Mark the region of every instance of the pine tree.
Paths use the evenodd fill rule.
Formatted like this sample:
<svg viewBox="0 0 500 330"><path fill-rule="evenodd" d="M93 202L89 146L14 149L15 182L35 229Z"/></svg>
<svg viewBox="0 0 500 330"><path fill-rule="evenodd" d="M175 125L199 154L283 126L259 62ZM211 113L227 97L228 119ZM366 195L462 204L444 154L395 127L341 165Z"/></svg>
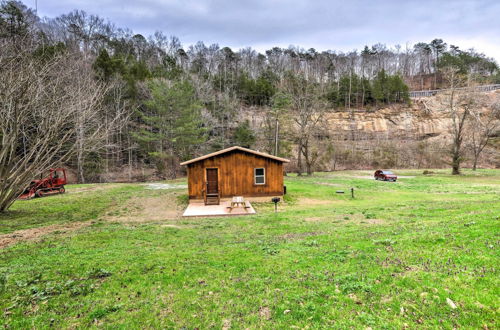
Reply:
<svg viewBox="0 0 500 330"><path fill-rule="evenodd" d="M201 108L196 98L194 89L188 81L174 82L164 80L154 79L148 82L148 89L150 93L149 99L144 102L145 110L140 111L139 115L145 126L138 132L134 134L136 138L148 152L149 157L156 163L159 172L170 177L175 177L178 169L178 162L190 158L194 153L197 147L206 140L201 113Z"/></svg>
<svg viewBox="0 0 500 330"><path fill-rule="evenodd" d="M235 144L244 147L249 148L254 144L255 140L255 136L250 126L250 124L248 120L246 120L241 123L238 126L235 131L234 136L234 140Z"/></svg>

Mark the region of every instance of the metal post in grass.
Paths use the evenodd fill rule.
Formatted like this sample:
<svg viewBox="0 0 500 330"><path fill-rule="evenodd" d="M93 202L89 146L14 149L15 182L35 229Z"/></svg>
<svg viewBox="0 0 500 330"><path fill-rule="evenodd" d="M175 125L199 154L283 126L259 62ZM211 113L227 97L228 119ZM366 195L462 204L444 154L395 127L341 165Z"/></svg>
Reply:
<svg viewBox="0 0 500 330"><path fill-rule="evenodd" d="M277 205L279 201L280 203L280 198L278 197L273 197L272 200L273 204L274 202L275 208L275 213L277 213Z"/></svg>
<svg viewBox="0 0 500 330"><path fill-rule="evenodd" d="M351 190L351 198L354 198L354 189L352 186L350 190Z"/></svg>

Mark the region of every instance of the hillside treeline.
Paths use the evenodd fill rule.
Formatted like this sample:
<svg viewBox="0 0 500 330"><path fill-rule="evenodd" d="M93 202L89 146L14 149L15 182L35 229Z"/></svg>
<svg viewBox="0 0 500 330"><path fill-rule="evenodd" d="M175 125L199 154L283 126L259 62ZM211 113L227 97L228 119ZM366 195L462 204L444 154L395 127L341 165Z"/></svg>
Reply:
<svg viewBox="0 0 500 330"><path fill-rule="evenodd" d="M366 46L360 51L345 52L308 50L293 46L286 48L277 47L261 52L248 48L236 50L216 44L205 45L202 41L185 47L177 37L158 32L150 36L143 36L125 28L120 28L103 18L77 10L55 18L42 18L18 1L2 1L0 8L0 56L5 63L18 63L19 73L31 68L30 75L19 74L19 80L39 74L47 79L67 73L66 82L44 88L42 78L40 88L31 94L22 93L23 84L12 91L21 104L38 96L41 100L32 104L40 108L50 104L48 97L55 99L75 95L85 108L92 111L92 116L78 118L65 124L57 121L61 132L73 132L64 136L64 144L55 155L68 156L63 162L76 170L80 182L114 180L112 173L119 173L129 181L144 178L146 169L154 168L157 177L174 177L180 173L179 161L236 144L292 158L297 171L311 173L325 153L333 151L324 147L327 136L323 122L324 114L331 111L348 111L352 109L372 109L391 104L409 102L407 82L420 78L434 81L434 87L439 87L441 69L450 66L458 67L461 73L483 83L500 83L498 65L491 59L473 50L462 50L439 39L410 46L390 48L382 44ZM26 156L29 152L29 140L34 138L33 130L23 126L24 131L16 142L15 153ZM248 120L248 109L258 109L262 115L257 126ZM0 107L7 108L7 101L13 94L3 94ZM93 82L80 82L90 76ZM0 134L6 135L10 132L5 128ZM10 75L11 81L16 82L16 75ZM64 153L71 148L74 152Z"/></svg>

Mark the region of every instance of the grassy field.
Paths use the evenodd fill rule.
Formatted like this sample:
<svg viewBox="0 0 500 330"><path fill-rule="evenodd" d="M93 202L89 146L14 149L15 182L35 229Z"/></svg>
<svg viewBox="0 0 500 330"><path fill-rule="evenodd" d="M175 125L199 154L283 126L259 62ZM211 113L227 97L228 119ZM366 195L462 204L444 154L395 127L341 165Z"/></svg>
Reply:
<svg viewBox="0 0 500 330"><path fill-rule="evenodd" d="M286 177L288 194L275 215L271 203L254 204L258 214L244 217L184 218L178 217L186 203L185 188L150 190L143 184L123 184L67 186L68 194L14 204L11 212L0 216L0 232L16 240L15 230L31 231L38 227L49 225L57 229L16 242L0 250L0 325L7 328L64 328L87 327L122 328L232 328L237 329L252 328L287 329L291 328L386 329L417 328L499 328L500 170L466 171L463 176L453 177L440 169L436 174L424 176L420 170L397 171L403 177L396 183L378 182L368 178L371 172L355 171L317 174L311 177ZM337 189L347 191L355 187L355 199L348 194L336 194ZM72 227L73 223L85 223L79 227Z"/></svg>

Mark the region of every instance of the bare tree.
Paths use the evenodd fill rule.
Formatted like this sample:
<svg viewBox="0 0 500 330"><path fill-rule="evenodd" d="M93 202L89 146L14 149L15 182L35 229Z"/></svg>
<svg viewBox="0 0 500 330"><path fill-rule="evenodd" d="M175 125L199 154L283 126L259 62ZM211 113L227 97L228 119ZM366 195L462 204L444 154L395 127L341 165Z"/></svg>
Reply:
<svg viewBox="0 0 500 330"><path fill-rule="evenodd" d="M49 59L39 59L28 50L21 52L4 44L0 53L0 116L0 196L0 212L6 211L32 179L48 168L53 167L64 162L78 150L88 149L102 141L105 129L104 124L98 120L100 113L99 109L105 90L94 78L89 69L85 70L81 67L89 66L80 57L70 54L59 55Z"/></svg>
<svg viewBox="0 0 500 330"><path fill-rule="evenodd" d="M306 171L309 176L313 173L313 167L318 159L318 154L313 141L319 129L326 108L324 103L321 99L318 85L313 82L307 80L302 76L295 76L289 73L284 82L284 89L290 97L290 112L295 124L295 142L297 146L297 174L302 175L303 170L302 157L304 157L306 165Z"/></svg>
<svg viewBox="0 0 500 330"><path fill-rule="evenodd" d="M486 111L471 111L471 118L468 122L469 140L468 138L467 145L471 149L473 157L473 171L477 169L478 160L480 155L484 149L490 142L492 138L500 128L500 103L496 103L492 104L486 104Z"/></svg>
<svg viewBox="0 0 500 330"><path fill-rule="evenodd" d="M451 122L450 125L450 131L452 138L452 143L450 151L452 170L452 174L456 175L460 174L460 169L463 158L463 144L466 131L466 123L469 118L471 112L471 108L475 106L476 99L470 95L468 90L459 89L464 83L463 77L459 74L459 70L453 67L449 67L442 71L444 79L450 88L443 94L440 100L442 109L447 113Z"/></svg>

